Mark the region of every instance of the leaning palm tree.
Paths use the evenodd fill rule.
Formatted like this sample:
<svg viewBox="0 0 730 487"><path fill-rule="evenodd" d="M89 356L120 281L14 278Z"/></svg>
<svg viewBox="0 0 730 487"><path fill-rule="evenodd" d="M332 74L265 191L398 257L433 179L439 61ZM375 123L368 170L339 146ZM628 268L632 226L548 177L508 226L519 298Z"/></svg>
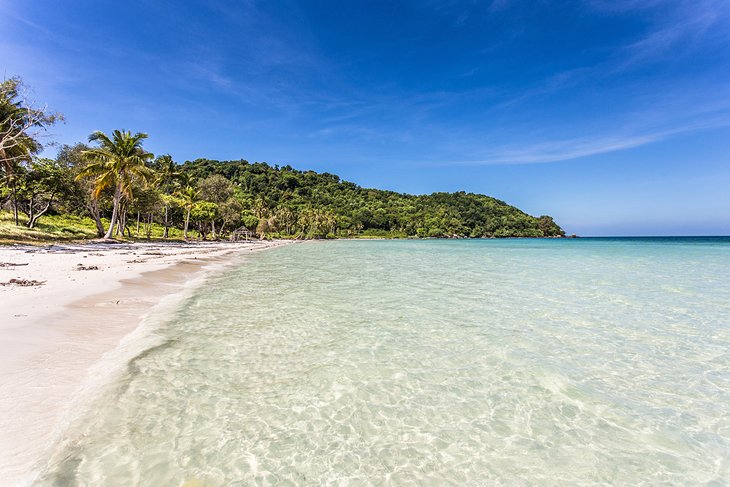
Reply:
<svg viewBox="0 0 730 487"><path fill-rule="evenodd" d="M96 199L106 188L113 188L113 210L109 228L104 237L108 240L113 235L115 224L119 218L120 205L122 198L132 199L132 185L138 181L148 182L152 176L152 170L145 164L154 156L142 149L142 141L147 138L147 134L115 130L111 138L102 132L96 131L89 136L89 142L98 142L100 146L82 152L82 156L89 161L88 165L81 170L77 179L91 176L95 178L92 196Z"/></svg>

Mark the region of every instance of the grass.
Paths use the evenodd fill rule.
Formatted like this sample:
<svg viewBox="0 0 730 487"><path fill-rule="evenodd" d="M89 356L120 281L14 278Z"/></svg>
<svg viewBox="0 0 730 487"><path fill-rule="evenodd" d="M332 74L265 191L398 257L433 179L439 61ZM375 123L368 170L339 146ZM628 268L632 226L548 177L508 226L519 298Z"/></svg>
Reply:
<svg viewBox="0 0 730 487"><path fill-rule="evenodd" d="M0 211L0 245L20 244L45 245L56 242L82 242L98 238L93 220L89 217L68 214L44 215L36 224L36 228L30 229L25 226L25 218L21 214L20 225L15 226L12 211ZM169 238L162 240L164 227L156 223L152 223L150 238L146 237L145 224L141 223L137 232L136 214L134 219L130 219L129 228L133 236L115 237L118 241L183 241L183 230L173 227L169 227ZM406 234L391 231L379 230L368 230L359 234L351 235L340 235L339 238L378 239L407 238ZM189 238L193 240L199 238L199 233L191 229L188 233ZM270 237L294 239L298 236L275 234ZM108 228L109 220L103 220L103 224ZM330 235L326 238L338 238L334 235Z"/></svg>
<svg viewBox="0 0 730 487"><path fill-rule="evenodd" d="M12 212L6 211L0 211L0 245L19 244L43 245L55 242L76 242L97 239L95 224L91 218L69 214L51 215L43 215L36 224L36 228L30 229L24 225L24 219L21 214L21 222L20 226L15 226ZM153 222L150 239L147 239L143 224L140 224L138 235L136 219L129 226L133 237L116 238L117 240L132 241L162 240L164 227ZM177 228L170 228L168 241L182 241L183 231ZM198 233L194 231L189 231L189 236L192 240L198 237ZM103 220L104 225L108 226L108 220Z"/></svg>
<svg viewBox="0 0 730 487"><path fill-rule="evenodd" d="M85 218L72 215L52 215L41 217L36 224L36 228L30 229L25 226L22 218L19 227L14 224L13 213L3 210L0 214L0 244L42 244L57 241L70 241L87 240L96 238L96 233L93 221L89 218Z"/></svg>

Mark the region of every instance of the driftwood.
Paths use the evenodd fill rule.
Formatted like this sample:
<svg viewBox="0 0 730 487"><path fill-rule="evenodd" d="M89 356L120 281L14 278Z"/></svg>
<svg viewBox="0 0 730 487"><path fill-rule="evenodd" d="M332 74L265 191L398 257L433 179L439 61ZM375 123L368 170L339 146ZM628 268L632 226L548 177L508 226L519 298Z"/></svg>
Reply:
<svg viewBox="0 0 730 487"><path fill-rule="evenodd" d="M24 287L39 286L43 285L47 281L42 281L22 279L17 279L13 278L6 282L0 282L0 285L4 286L13 285Z"/></svg>
<svg viewBox="0 0 730 487"><path fill-rule="evenodd" d="M10 267L25 266L30 265L27 263L16 263L4 262L0 262L0 268Z"/></svg>
<svg viewBox="0 0 730 487"><path fill-rule="evenodd" d="M85 266L81 264L77 264L77 266L76 270L83 271L99 270L99 267L95 265L87 266Z"/></svg>

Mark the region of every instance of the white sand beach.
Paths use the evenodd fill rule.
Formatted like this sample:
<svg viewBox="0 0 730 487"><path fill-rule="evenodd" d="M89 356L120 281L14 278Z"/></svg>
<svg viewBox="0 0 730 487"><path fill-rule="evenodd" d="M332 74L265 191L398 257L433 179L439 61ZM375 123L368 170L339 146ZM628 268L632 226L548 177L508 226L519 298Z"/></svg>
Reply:
<svg viewBox="0 0 730 487"><path fill-rule="evenodd" d="M177 295L216 270L249 253L283 245L287 241L255 242L233 243L162 243L53 245L45 247L18 246L0 247L0 300L0 432L0 476L4 485L26 485L38 463L59 438L72 413L78 413L78 399L90 382L99 380L95 366L137 328L144 318L167 297ZM28 281L41 281L41 285L25 285Z"/></svg>

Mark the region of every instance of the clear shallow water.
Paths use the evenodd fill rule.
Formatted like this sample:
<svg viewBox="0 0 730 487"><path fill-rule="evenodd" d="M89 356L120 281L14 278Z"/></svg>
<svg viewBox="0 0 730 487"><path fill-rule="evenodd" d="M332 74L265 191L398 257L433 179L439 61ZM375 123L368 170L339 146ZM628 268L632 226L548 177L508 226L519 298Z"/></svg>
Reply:
<svg viewBox="0 0 730 487"><path fill-rule="evenodd" d="M208 486L249 485L637 485L644 484L727 485L730 478L730 239L580 239L568 240L422 241L334 242L295 245L252 256L247 263L210 282L157 329L160 345L139 354L73 433L76 439L53 458L40 485Z"/></svg>

